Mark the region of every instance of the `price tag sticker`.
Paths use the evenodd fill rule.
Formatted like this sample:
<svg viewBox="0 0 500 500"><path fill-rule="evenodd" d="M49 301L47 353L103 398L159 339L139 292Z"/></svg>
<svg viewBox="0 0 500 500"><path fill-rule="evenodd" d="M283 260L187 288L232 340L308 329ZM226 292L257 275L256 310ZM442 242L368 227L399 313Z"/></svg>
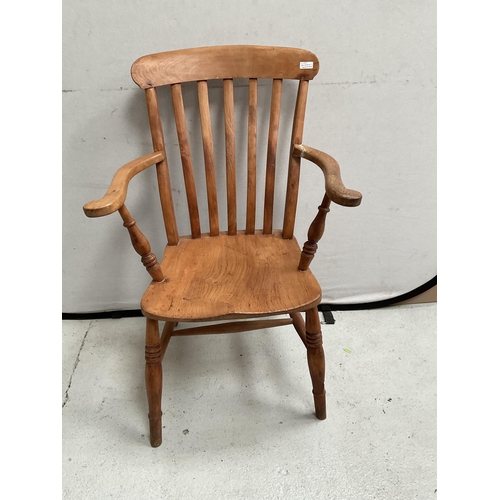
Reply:
<svg viewBox="0 0 500 500"><path fill-rule="evenodd" d="M313 69L313 62L311 61L308 61L304 62L300 62L300 69Z"/></svg>

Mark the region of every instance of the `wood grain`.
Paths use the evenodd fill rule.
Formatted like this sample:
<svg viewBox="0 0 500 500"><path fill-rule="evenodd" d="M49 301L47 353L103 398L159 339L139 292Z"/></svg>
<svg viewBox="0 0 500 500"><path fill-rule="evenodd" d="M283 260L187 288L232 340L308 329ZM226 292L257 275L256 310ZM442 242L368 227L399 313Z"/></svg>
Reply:
<svg viewBox="0 0 500 500"><path fill-rule="evenodd" d="M198 239L201 235L200 222L195 182L192 164L188 133L186 123L182 93L182 89L180 84L173 84L171 88L173 107L174 112L182 166L185 185L192 237Z"/></svg>
<svg viewBox="0 0 500 500"><path fill-rule="evenodd" d="M330 200L326 193L321 204L318 208L318 213L308 229L308 241L304 244L298 268L301 272L307 270L318 248L318 244L324 233L326 217L330 210Z"/></svg>
<svg viewBox="0 0 500 500"><path fill-rule="evenodd" d="M289 325L292 324L292 319L285 318L285 319L258 320L221 323L199 327L187 328L174 331L173 336L207 335L218 334L238 333L250 331Z"/></svg>
<svg viewBox="0 0 500 500"><path fill-rule="evenodd" d="M148 114L151 133L154 150L163 152L164 158L161 162L157 164L157 177L159 189L159 195L162 209L162 213L168 242L171 245L175 245L179 242L179 237L174 207L168 166L165 149L163 132L158 103L156 89L152 88L145 91Z"/></svg>
<svg viewBox="0 0 500 500"><path fill-rule="evenodd" d="M240 45L183 49L153 54L141 57L132 65L131 72L132 78L137 85L144 89L158 86L192 81L235 78L271 78L309 80L314 78L319 69L319 63L316 55L309 51L302 49L283 47ZM306 62L312 63L312 68L301 69L301 63Z"/></svg>
<svg viewBox="0 0 500 500"><path fill-rule="evenodd" d="M198 94L200 117L202 139L204 155L207 195L209 215L210 235L216 237L219 233L219 228L218 205L214 155L212 131L210 113L208 90L208 85L207 81L198 81Z"/></svg>
<svg viewBox="0 0 500 500"><path fill-rule="evenodd" d="M108 189L104 196L100 199L91 201L85 204L83 208L87 217L99 217L108 215L115 212L122 206L126 199L129 182L136 174L157 163L161 162L164 158L164 154L161 150L139 158L127 163L116 172Z"/></svg>
<svg viewBox="0 0 500 500"><path fill-rule="evenodd" d="M290 313L290 317L291 317L293 321L293 325L300 338L306 347L307 347L306 340L306 336L305 321L300 312L296 312L294 313Z"/></svg>
<svg viewBox="0 0 500 500"><path fill-rule="evenodd" d="M264 234L272 234L275 181L276 157L281 106L282 84L282 80L273 79L269 126L266 171L263 230Z"/></svg>
<svg viewBox="0 0 500 500"><path fill-rule="evenodd" d="M324 385L325 373L325 361L324 352L322 344L322 336L319 315L317 306L306 311L306 335L307 357L310 374L313 386L313 394L315 406L315 411L316 417L320 420L326 419L326 394Z"/></svg>
<svg viewBox="0 0 500 500"><path fill-rule="evenodd" d="M208 321L214 319L234 319L275 315L305 310L320 303L322 290L310 270L303 272L298 271L297 266L300 256L300 247L295 239L285 240L279 231L271 235L256 234L252 235L238 234L234 236L223 234L217 237L203 236L199 239L181 238L179 245L166 247L161 266L170 281L161 284L153 282L145 292L141 304L143 314L148 317L170 321Z"/></svg>
<svg viewBox="0 0 500 500"><path fill-rule="evenodd" d="M169 344L171 338L173 334L176 324L175 322L165 322L165 323L160 340L160 346L161 360L163 360L166 350Z"/></svg>
<svg viewBox="0 0 500 500"><path fill-rule="evenodd" d="M256 205L256 180L257 140L257 116L258 92L257 79L253 78L249 80L248 127L248 144L247 188L246 226L246 234L255 234Z"/></svg>
<svg viewBox="0 0 500 500"><path fill-rule="evenodd" d="M157 447L161 445L162 441L162 413L161 409L162 387L162 377L161 350L159 333L157 321L147 318L146 321L146 339L145 354L146 362L145 377L147 397L149 406L149 412L148 416L150 424L150 442L152 447Z"/></svg>
<svg viewBox="0 0 500 500"><path fill-rule="evenodd" d="M331 201L337 204L348 207L354 207L360 205L362 198L361 193L351 189L347 189L342 182L340 171L340 167L337 161L329 155L321 151L302 144L298 141L294 145L292 153L294 157L302 157L314 163L320 167L325 176L325 191Z"/></svg>
<svg viewBox="0 0 500 500"><path fill-rule="evenodd" d="M283 237L288 239L293 237L297 205L300 175L300 157L293 154L295 144L301 144L303 132L308 86L308 81L300 81L297 95L292 130L292 136L289 163L284 217L283 230Z"/></svg>
<svg viewBox="0 0 500 500"><path fill-rule="evenodd" d="M141 256L141 261L155 282L163 282L165 279L161 268L154 253L151 252L151 247L149 242L142 232L138 228L135 221L130 214L126 206L124 204L118 209L123 221L123 226L128 229L132 244L137 253Z"/></svg>
<svg viewBox="0 0 500 500"><path fill-rule="evenodd" d="M307 360L312 383L316 416L319 420L326 418L325 365L321 328L317 307L321 300L321 288L309 268L325 226L325 219L331 202L346 206L358 206L361 201L361 194L344 186L337 161L325 153L302 144L306 104L309 82L319 71L319 62L312 52L293 48L237 45L221 47L205 47L164 52L142 57L132 65L132 79L145 91L154 152L126 164L117 171L104 197L86 204L83 209L88 217L100 217L118 210L130 235L132 243L153 279L142 298L141 309L146 318L146 389L149 407L150 438L153 448L162 443L162 360L172 337L221 333L233 333L292 324L307 349ZM168 243L160 264L152 252L150 245L125 206L128 184L134 175L156 163L160 199ZM179 238L156 86L171 85L173 105L191 225L191 235ZM277 141L280 123L282 79L299 79L293 122L283 225L283 231L273 231ZM210 234L202 234L189 138L189 124L186 120L181 83L197 81L199 109L205 168ZM237 219L236 153L234 87L234 78L249 78L248 108L246 228L238 232ZM324 174L326 195L310 228L302 251L293 235L297 210L301 158L306 158L320 167ZM228 232L220 232L213 137L207 80L222 80L223 92L227 212ZM256 231L258 78L273 78L267 151L262 231ZM291 318L245 321L235 321L175 330L179 322L197 322L270 317L287 313ZM160 338L158 320L166 321Z"/></svg>
<svg viewBox="0 0 500 500"><path fill-rule="evenodd" d="M234 117L234 103L233 80L229 79L225 79L223 83L224 116L225 134L226 168L226 183L227 203L228 225L228 234L235 235L237 231L237 199L236 176L236 163L235 140Z"/></svg>

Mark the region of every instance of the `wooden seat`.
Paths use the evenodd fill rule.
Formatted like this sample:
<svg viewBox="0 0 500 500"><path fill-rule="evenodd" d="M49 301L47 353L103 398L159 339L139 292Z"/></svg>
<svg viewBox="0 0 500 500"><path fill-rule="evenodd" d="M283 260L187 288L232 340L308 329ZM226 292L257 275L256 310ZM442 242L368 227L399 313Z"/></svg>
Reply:
<svg viewBox="0 0 500 500"><path fill-rule="evenodd" d="M338 163L329 155L301 143L309 82L319 71L319 61L312 52L293 48L253 46L224 46L189 49L158 53L142 57L132 65L132 78L145 92L154 151L119 168L103 198L85 204L84 211L88 217L99 217L118 212L129 232L132 244L153 280L142 297L141 307L146 319L146 391L148 396L151 446L156 447L162 443L162 359L172 336L239 332L292 324L306 347L317 419L326 419L326 394L324 386L325 361L317 306L321 299L321 289L309 268L324 230L331 202L350 207L360 205L361 193L344 188ZM137 174L155 164L167 244L160 263L125 205L129 182ZM185 189L191 234L179 237L168 162L157 91L158 87L168 87L170 91ZM297 94L291 127L290 150L282 227L273 227L275 203L278 131L280 127L283 83L284 79L297 82ZM301 251L294 235L301 162L302 157L316 164L324 173L324 195ZM191 152L190 120L186 119L182 84L195 81L197 90L207 201L207 206L200 209ZM225 196L219 201L214 144L210 110L209 80L222 80L222 92L225 163ZM265 166L257 162L257 135L258 79L272 79ZM245 164L237 164L235 126L234 82L236 78L247 82ZM257 171L263 167L265 182L262 227L256 219L257 195ZM245 228L238 227L237 198L242 191L246 193ZM214 325L178 329L178 322L204 322L214 320ZM246 189L237 188L237 174L243 170L246 174ZM228 227L220 227L219 210L226 210ZM207 212L208 227L203 229L200 215L201 209ZM285 318L247 320L285 314ZM158 320L166 321L160 337Z"/></svg>
<svg viewBox="0 0 500 500"><path fill-rule="evenodd" d="M202 237L198 239L184 238L175 246L167 246L164 255L162 269L167 279L160 283L152 282L142 298L141 307L145 317L169 321L183 321L246 318L289 313L306 310L318 304L321 298L321 288L310 270L297 273L297 263L300 258L301 251L296 239L284 240L279 232L273 235L256 234L252 235L239 234L234 236Z"/></svg>

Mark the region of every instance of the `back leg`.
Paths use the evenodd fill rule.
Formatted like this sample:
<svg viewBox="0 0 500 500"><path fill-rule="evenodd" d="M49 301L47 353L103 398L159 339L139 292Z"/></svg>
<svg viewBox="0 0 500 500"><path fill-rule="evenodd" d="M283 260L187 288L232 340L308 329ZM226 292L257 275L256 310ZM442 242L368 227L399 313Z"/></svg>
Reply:
<svg viewBox="0 0 500 500"><path fill-rule="evenodd" d="M306 347L307 347L306 338L306 329L304 320L301 313L300 312L296 312L294 313L290 313L290 317L292 318L293 324L294 327L299 336Z"/></svg>
<svg viewBox="0 0 500 500"><path fill-rule="evenodd" d="M326 394L324 386L325 370L325 363L324 352L322 344L322 335L318 310L317 307L315 307L306 311L306 338L307 356L308 364L313 386L313 392L316 417L321 420L326 419Z"/></svg>

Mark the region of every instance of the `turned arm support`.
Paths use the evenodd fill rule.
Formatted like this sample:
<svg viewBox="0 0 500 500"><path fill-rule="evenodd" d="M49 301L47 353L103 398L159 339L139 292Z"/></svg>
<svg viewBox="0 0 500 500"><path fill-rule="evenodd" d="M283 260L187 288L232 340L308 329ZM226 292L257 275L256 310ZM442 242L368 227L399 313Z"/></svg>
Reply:
<svg viewBox="0 0 500 500"><path fill-rule="evenodd" d="M323 152L307 146L294 144L293 155L299 157L305 158L311 161L320 167L324 174L325 178L325 194L322 202L318 209L318 213L310 226L308 233L308 239L303 247L298 268L301 271L306 271L314 257L318 247L318 243L323 235L325 227L326 216L330 210L330 206L331 202L344 206L351 207L357 206L361 203L362 195L358 191L347 189L343 184L340 173L340 167L337 161L332 157Z"/></svg>
<svg viewBox="0 0 500 500"><path fill-rule="evenodd" d="M101 199L88 202L83 207L85 214L89 217L99 217L108 215L118 210L125 202L129 182L135 175L149 167L160 162L165 159L165 155L163 151L157 151L134 160L121 167L116 173L113 178L110 186L106 193Z"/></svg>
<svg viewBox="0 0 500 500"><path fill-rule="evenodd" d="M318 243L323 235L325 227L326 216L330 210L330 204L331 202L329 196L325 194L322 202L318 209L318 213L309 228L308 235L308 239L303 247L298 268L300 271L304 271L308 269L310 264L313 259L318 247Z"/></svg>
<svg viewBox="0 0 500 500"><path fill-rule="evenodd" d="M341 178L340 167L337 161L329 155L319 150L300 144L294 144L294 146L292 154L297 157L301 157L311 161L320 167L324 174L325 178L325 190L328 197L331 201L342 206L353 207L360 205L362 196L358 191L347 189L344 185Z"/></svg>
<svg viewBox="0 0 500 500"><path fill-rule="evenodd" d="M151 247L149 242L142 232L138 228L135 221L124 204L118 209L118 210L123 220L123 225L128 231L133 246L136 251L141 257L141 261L155 282L160 282L165 281L165 277L154 253L151 252Z"/></svg>

